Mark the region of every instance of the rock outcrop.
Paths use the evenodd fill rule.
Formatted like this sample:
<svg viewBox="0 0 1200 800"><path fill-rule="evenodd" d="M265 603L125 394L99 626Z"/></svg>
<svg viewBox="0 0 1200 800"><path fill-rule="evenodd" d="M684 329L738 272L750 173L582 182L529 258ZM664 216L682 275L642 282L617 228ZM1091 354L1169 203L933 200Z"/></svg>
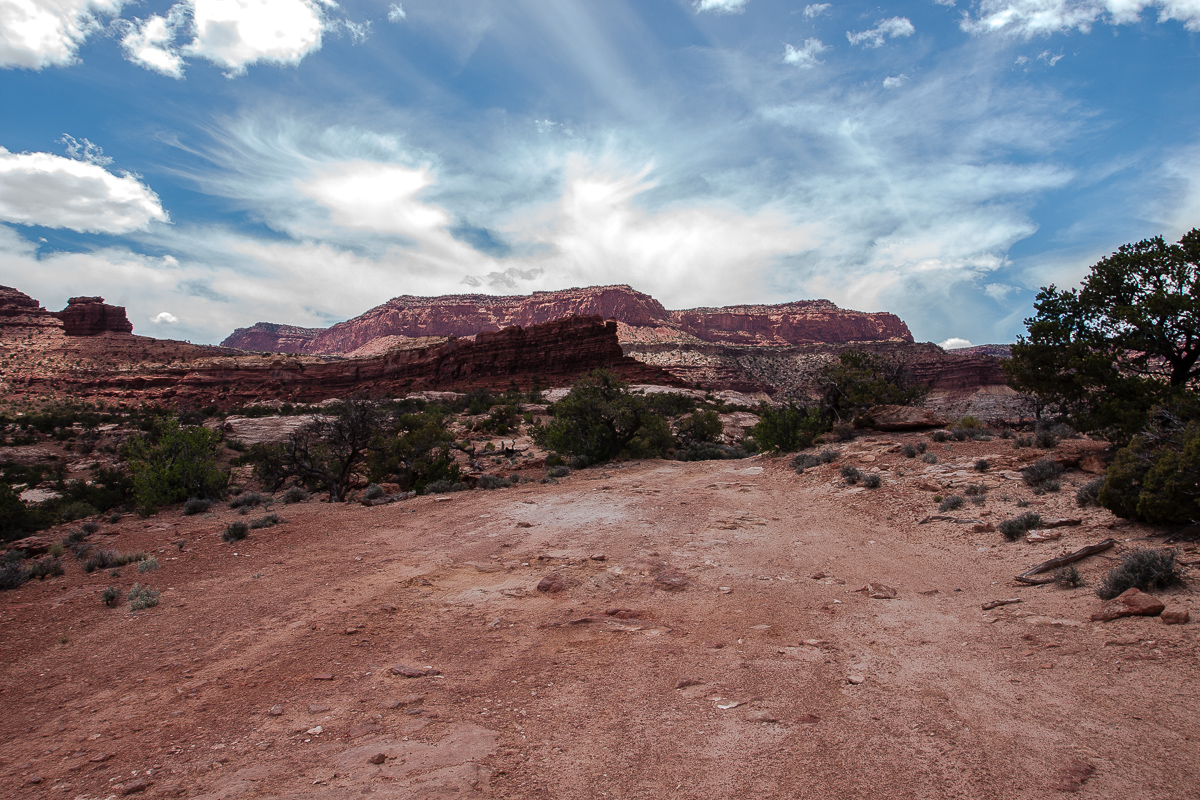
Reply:
<svg viewBox="0 0 1200 800"><path fill-rule="evenodd" d="M597 316L618 321L621 342L702 342L765 346L782 346L812 342L913 341L906 325L892 313L871 314L841 309L827 300L804 301L775 305L755 305L668 311L655 298L622 285L534 293L528 296L455 295L436 297L401 296L324 331L263 323L235 331L222 344L243 349L346 355L384 337L467 336L512 326L526 327L572 316Z"/></svg>
<svg viewBox="0 0 1200 800"><path fill-rule="evenodd" d="M61 327L61 322L50 312L43 308L37 300L11 287L0 286L0 328L30 328Z"/></svg>
<svg viewBox="0 0 1200 800"><path fill-rule="evenodd" d="M125 308L106 304L103 297L71 297L65 309L55 314L63 323L66 336L92 336L108 332L121 333L132 333L133 327L127 317Z"/></svg>
<svg viewBox="0 0 1200 800"><path fill-rule="evenodd" d="M63 339L60 363L72 364L70 368L24 376L15 387L30 393L151 401L166 401L230 407L266 400L309 402L357 394L380 397L400 396L415 391L490 386L531 385L534 377L563 384L592 369L606 366L629 380L677 386L678 380L667 373L622 355L615 323L595 316L569 318L527 328L512 327L496 332L484 332L471 339L429 337L381 355L359 358L335 358L299 355L255 355L228 348L206 348L178 343L167 352L159 352L165 343L143 337L129 337L159 359L112 365L93 360L89 366L78 367L74 356L87 350L87 339Z"/></svg>

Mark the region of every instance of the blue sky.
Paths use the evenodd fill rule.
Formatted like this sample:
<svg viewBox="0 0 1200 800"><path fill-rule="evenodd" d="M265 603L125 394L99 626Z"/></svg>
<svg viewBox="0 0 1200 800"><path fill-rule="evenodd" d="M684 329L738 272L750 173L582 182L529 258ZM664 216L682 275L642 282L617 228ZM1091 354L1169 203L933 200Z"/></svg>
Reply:
<svg viewBox="0 0 1200 800"><path fill-rule="evenodd" d="M1200 222L1200 0L927 0L879 4L766 0L421 0L334 3L330 0L0 0L0 278L57 310L73 295L98 294L127 307L137 333L211 343L256 320L320 327L357 314L398 294L517 293L595 284L629 283L673 308L828 297L843 307L898 313L922 342L1008 342L1021 332L1038 286L1077 283L1089 265L1124 243L1160 234L1173 241Z"/></svg>

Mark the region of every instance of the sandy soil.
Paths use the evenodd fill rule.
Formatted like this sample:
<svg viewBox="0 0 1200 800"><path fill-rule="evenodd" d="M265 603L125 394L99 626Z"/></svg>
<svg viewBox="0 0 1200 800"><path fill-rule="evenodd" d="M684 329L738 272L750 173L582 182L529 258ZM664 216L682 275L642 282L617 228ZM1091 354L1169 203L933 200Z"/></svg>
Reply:
<svg viewBox="0 0 1200 800"><path fill-rule="evenodd" d="M139 790L146 796L232 797L558 798L1042 798L1073 788L1083 797L1183 798L1200 786L1197 625L1167 626L1154 617L1089 623L1100 602L1091 590L1016 585L1011 576L1042 560L1113 535L1123 545L1080 564L1090 583L1149 531L1073 505L1074 487L1091 476L1070 472L1063 493L1034 498L1010 469L1041 454L1002 441L932 446L943 462L932 467L888 451L905 438L876 436L843 445L841 461L797 476L784 459L697 463L641 462L580 471L558 483L421 498L379 507L309 503L272 508L288 521L229 546L217 535L238 513L222 507L216 516L127 518L90 538L106 548L154 551L158 571L85 574L72 562L66 575L0 594L0 794L6 797L101 798ZM934 511L933 491L980 481L991 487L987 504L954 513L995 522L1016 514L1020 497L1045 516L1083 516L1057 543L1016 545L956 522L915 523ZM138 579L162 591L159 606L137 613L99 602L105 585L127 589ZM846 462L883 472L883 489L847 489L837 475ZM874 599L859 590L870 581L896 588L896 599ZM997 465L981 478L968 466L989 453ZM560 593L535 590L552 572L562 580ZM1196 607L1190 588L1171 591L1169 600ZM1013 596L1024 601L984 612L984 602Z"/></svg>

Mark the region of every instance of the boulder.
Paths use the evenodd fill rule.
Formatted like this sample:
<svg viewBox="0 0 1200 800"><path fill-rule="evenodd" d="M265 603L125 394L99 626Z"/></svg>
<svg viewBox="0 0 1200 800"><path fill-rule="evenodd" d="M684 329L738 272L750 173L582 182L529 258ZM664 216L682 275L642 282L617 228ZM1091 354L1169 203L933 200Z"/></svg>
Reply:
<svg viewBox="0 0 1200 800"><path fill-rule="evenodd" d="M927 409L917 407L890 405L882 405L871 408L863 417L870 421L869 426L879 431L904 431L921 430L944 427L947 423L944 418Z"/></svg>
<svg viewBox="0 0 1200 800"><path fill-rule="evenodd" d="M1161 619L1164 624L1185 624L1189 622L1190 618L1190 614L1188 608L1182 605L1174 604L1165 608L1161 615Z"/></svg>
<svg viewBox="0 0 1200 800"><path fill-rule="evenodd" d="M53 543L47 538L40 536L31 536L12 542L9 546L11 550L20 550L25 552L28 556L39 555L47 552Z"/></svg>
<svg viewBox="0 0 1200 800"><path fill-rule="evenodd" d="M91 336L107 332L132 333L133 327L127 318L125 308L106 304L103 297L71 297L68 302L68 306L55 315L64 323L64 331L67 336Z"/></svg>
<svg viewBox="0 0 1200 800"><path fill-rule="evenodd" d="M1130 588L1115 598L1107 602L1096 612L1091 615L1091 621L1107 621L1130 616L1155 616L1161 614L1165 608L1165 604L1154 597L1136 588Z"/></svg>

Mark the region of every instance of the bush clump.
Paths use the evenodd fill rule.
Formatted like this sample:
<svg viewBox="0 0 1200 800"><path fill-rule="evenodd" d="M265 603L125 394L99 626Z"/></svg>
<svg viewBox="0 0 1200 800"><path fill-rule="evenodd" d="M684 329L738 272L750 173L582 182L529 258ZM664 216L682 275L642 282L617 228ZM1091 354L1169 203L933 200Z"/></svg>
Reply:
<svg viewBox="0 0 1200 800"><path fill-rule="evenodd" d="M930 452L926 452L921 456L921 461L927 464L938 464L938 459L936 454Z"/></svg>
<svg viewBox="0 0 1200 800"><path fill-rule="evenodd" d="M948 441L951 437L950 431L944 430L936 430L931 433L930 436L933 442L938 443L942 443Z"/></svg>
<svg viewBox="0 0 1200 800"><path fill-rule="evenodd" d="M1105 484L1105 478L1101 476L1086 483L1077 490L1076 495L1076 502L1079 507L1100 506L1099 495Z"/></svg>
<svg viewBox="0 0 1200 800"><path fill-rule="evenodd" d="M143 587L139 583L135 583L125 598L130 602L130 611L138 611L153 607L158 604L160 593L147 587Z"/></svg>
<svg viewBox="0 0 1200 800"><path fill-rule="evenodd" d="M938 507L939 512L945 513L951 511L961 508L965 504L965 499L959 495L951 495L944 498L941 502Z"/></svg>
<svg viewBox="0 0 1200 800"><path fill-rule="evenodd" d="M561 465L551 466L546 470L545 477L557 479L558 478L563 478L570 474L570 470L567 466L559 464Z"/></svg>
<svg viewBox="0 0 1200 800"><path fill-rule="evenodd" d="M97 570L121 567L131 563L141 561L147 558L146 553L142 551L127 553L121 553L111 550L100 550L88 556L83 565L84 571L89 574Z"/></svg>
<svg viewBox="0 0 1200 800"><path fill-rule="evenodd" d="M857 467L846 465L841 468L840 475L847 484L853 485L859 482L863 475Z"/></svg>
<svg viewBox="0 0 1200 800"><path fill-rule="evenodd" d="M158 508L194 497L217 498L223 493L228 483L228 474L218 466L217 459L221 437L219 433L203 427L181 427L176 420L162 418L154 421L148 433L125 443L123 453L133 480L133 495L139 511L144 514L154 513Z"/></svg>
<svg viewBox="0 0 1200 800"><path fill-rule="evenodd" d="M645 396L631 393L626 382L610 371L598 369L576 381L567 395L551 407L554 419L533 432L534 439L540 446L570 456L586 465L605 462L622 455L636 458L662 456L673 447L674 442L667 419L659 414Z"/></svg>
<svg viewBox="0 0 1200 800"><path fill-rule="evenodd" d="M1174 549L1137 549L1125 554L1120 564L1106 574L1095 591L1102 599L1109 600L1132 588L1137 588L1144 591L1155 589L1163 589L1182 583L1182 566L1178 560L1178 551Z"/></svg>
<svg viewBox="0 0 1200 800"><path fill-rule="evenodd" d="M154 571L160 567L156 557L152 556L148 556L147 558L138 562L138 573L144 573Z"/></svg>
<svg viewBox="0 0 1200 800"><path fill-rule="evenodd" d="M101 599L104 604L111 607L121 596L119 590L112 586L107 586L101 593Z"/></svg>
<svg viewBox="0 0 1200 800"><path fill-rule="evenodd" d="M764 451L795 452L812 446L816 437L832 428L817 408L808 408L792 403L776 408L764 405L758 409L760 420L751 431L751 435L758 447Z"/></svg>
<svg viewBox="0 0 1200 800"><path fill-rule="evenodd" d="M1052 458L1042 458L1030 465L1021 469L1022 478L1025 484L1033 489L1036 494L1059 491L1061 487L1060 479L1064 469Z"/></svg>
<svg viewBox="0 0 1200 800"><path fill-rule="evenodd" d="M985 458L981 458L976 461L974 465L975 472L985 472L989 470L991 465L989 460Z"/></svg>
<svg viewBox="0 0 1200 800"><path fill-rule="evenodd" d="M31 577L41 580L49 577L60 576L64 574L64 568L59 557L45 556L32 564L29 569Z"/></svg>
<svg viewBox="0 0 1200 800"><path fill-rule="evenodd" d="M100 525L94 521L86 521L80 525L82 530L85 534L93 534L99 531Z"/></svg>
<svg viewBox="0 0 1200 800"><path fill-rule="evenodd" d="M461 482L445 480L429 482L425 487L424 494L441 494L468 490L467 485Z"/></svg>
<svg viewBox="0 0 1200 800"><path fill-rule="evenodd" d="M282 496L282 501L286 504L292 504L306 501L310 498L310 494L303 488L299 486L292 486L285 491Z"/></svg>
<svg viewBox="0 0 1200 800"><path fill-rule="evenodd" d="M739 446L713 443L695 443L676 451L676 459L680 461L699 461L733 459L740 459L745 458L749 455L746 450Z"/></svg>
<svg viewBox="0 0 1200 800"><path fill-rule="evenodd" d="M1041 516L1035 512L1027 512L1016 517L1008 519L1001 522L998 527L1005 539L1009 541L1016 541L1029 531L1039 528L1043 523Z"/></svg>
<svg viewBox="0 0 1200 800"><path fill-rule="evenodd" d="M200 514L209 511L213 505L212 501L206 498L190 498L185 502L183 512L185 516Z"/></svg>
<svg viewBox="0 0 1200 800"><path fill-rule="evenodd" d="M1200 421L1186 421L1182 413L1160 408L1155 413L1146 429L1117 454L1107 470L1104 483L1096 495L1100 504L1122 518L1139 520L1155 524L1186 524L1200 519Z"/></svg>
<svg viewBox="0 0 1200 800"><path fill-rule="evenodd" d="M915 443L909 443L904 445L901 450L902 454L907 458L914 458L921 454L925 453L927 449L927 444L924 442L919 442Z"/></svg>
<svg viewBox="0 0 1200 800"><path fill-rule="evenodd" d="M882 484L882 479L880 475L876 473L866 473L862 475L861 480L863 486L868 489L878 489Z"/></svg>
<svg viewBox="0 0 1200 800"><path fill-rule="evenodd" d="M235 521L228 524L220 536L226 543L232 543L244 539L248 536L249 526L246 522L240 521Z"/></svg>
<svg viewBox="0 0 1200 800"><path fill-rule="evenodd" d="M271 513L259 518L251 521L248 525L249 529L255 530L273 527L285 521L277 514Z"/></svg>
<svg viewBox="0 0 1200 800"><path fill-rule="evenodd" d="M500 476L484 474L480 476L477 484L478 488L485 490L491 490L512 487L513 481L509 478Z"/></svg>
<svg viewBox="0 0 1200 800"><path fill-rule="evenodd" d="M836 461L838 457L838 452L831 449L825 449L820 452L815 454L811 453L802 453L796 456L793 460L793 465L798 475L802 474L805 470Z"/></svg>
<svg viewBox="0 0 1200 800"><path fill-rule="evenodd" d="M1054 582L1058 585L1064 588L1076 588L1083 585L1084 581L1081 574L1075 565L1071 564L1056 569L1053 574Z"/></svg>
<svg viewBox="0 0 1200 800"><path fill-rule="evenodd" d="M0 591L15 589L29 581L32 576L31 571L21 560L6 561L0 567Z"/></svg>
<svg viewBox="0 0 1200 800"><path fill-rule="evenodd" d="M384 489L377 484L373 483L368 485L364 491L363 499L372 500L383 497L385 493Z"/></svg>
<svg viewBox="0 0 1200 800"><path fill-rule="evenodd" d="M240 494L230 500L228 504L229 508L233 509L252 508L270 502L272 498L270 496L251 491Z"/></svg>

